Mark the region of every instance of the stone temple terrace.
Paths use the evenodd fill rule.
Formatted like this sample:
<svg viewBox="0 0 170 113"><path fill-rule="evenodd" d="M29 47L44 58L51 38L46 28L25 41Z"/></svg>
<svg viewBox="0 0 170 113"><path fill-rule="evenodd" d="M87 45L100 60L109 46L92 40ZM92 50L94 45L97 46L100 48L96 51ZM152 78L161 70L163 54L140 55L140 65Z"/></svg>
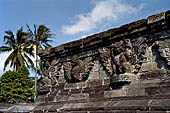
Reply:
<svg viewBox="0 0 170 113"><path fill-rule="evenodd" d="M146 19L139 20L131 23L96 34L87 37L82 39L61 45L48 50L40 50L39 53L41 60L45 65L45 69L44 76L40 83L40 87L38 93L39 94L35 104L21 105L23 104L14 105L0 104L0 113L12 113L16 112L29 113L169 113L170 111L170 11L162 12L162 13L150 16Z"/></svg>

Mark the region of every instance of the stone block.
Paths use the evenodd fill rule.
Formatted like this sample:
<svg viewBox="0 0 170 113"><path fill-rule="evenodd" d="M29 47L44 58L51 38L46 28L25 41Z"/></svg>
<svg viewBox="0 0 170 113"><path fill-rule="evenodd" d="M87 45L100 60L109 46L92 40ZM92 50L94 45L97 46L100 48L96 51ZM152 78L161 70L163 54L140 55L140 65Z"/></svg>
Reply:
<svg viewBox="0 0 170 113"><path fill-rule="evenodd" d="M62 76L60 76L58 80L59 85L61 83L66 83L66 81L64 77Z"/></svg>
<svg viewBox="0 0 170 113"><path fill-rule="evenodd" d="M148 63L143 63L140 70L139 71L140 73L145 72L157 70L159 70L158 65L156 62L146 62Z"/></svg>
<svg viewBox="0 0 170 113"><path fill-rule="evenodd" d="M115 111L111 113L136 113L136 111L134 110L113 110Z"/></svg>
<svg viewBox="0 0 170 113"><path fill-rule="evenodd" d="M78 88L78 84L76 83L69 83L64 85L64 89L77 89Z"/></svg>
<svg viewBox="0 0 170 113"><path fill-rule="evenodd" d="M166 107L170 108L170 99L153 99L153 100L150 104L151 107L155 107L158 106L163 108Z"/></svg>
<svg viewBox="0 0 170 113"><path fill-rule="evenodd" d="M16 112L17 113L19 112L20 113L26 112L24 113L29 113L29 111L31 111L36 107L33 105L26 105L28 106L20 105L14 105L14 106L8 109L8 113L11 113L9 112L14 113Z"/></svg>
<svg viewBox="0 0 170 113"><path fill-rule="evenodd" d="M110 83L110 78L108 77L109 78L104 78L102 83L103 87L105 85L109 85Z"/></svg>
<svg viewBox="0 0 170 113"><path fill-rule="evenodd" d="M164 20L165 18L165 13L164 12L159 14L153 15L148 17L148 22L146 23L151 24L157 22L161 20Z"/></svg>
<svg viewBox="0 0 170 113"><path fill-rule="evenodd" d="M57 112L61 109L63 108L61 107L65 104L63 103L58 103L54 105L52 105L52 108L51 106L49 110L48 108L48 112L52 113L56 113Z"/></svg>
<svg viewBox="0 0 170 113"><path fill-rule="evenodd" d="M87 93L81 93L77 94L71 94L68 99L69 100L78 100L89 99L89 94Z"/></svg>
<svg viewBox="0 0 170 113"><path fill-rule="evenodd" d="M139 79L140 81L144 81L147 82L147 80L151 80L152 82L156 82L161 80L161 81L165 80L169 78L169 72L168 71L160 70L154 70L156 71L151 71L140 74L139 75Z"/></svg>
<svg viewBox="0 0 170 113"><path fill-rule="evenodd" d="M89 75L88 80L99 79L99 66L100 66L98 61L96 61L95 60L94 65Z"/></svg>
<svg viewBox="0 0 170 113"><path fill-rule="evenodd" d="M80 88L86 88L87 86L87 82L80 82L82 83L77 83L77 88L80 89L78 88L82 89Z"/></svg>
<svg viewBox="0 0 170 113"><path fill-rule="evenodd" d="M160 111L158 110L166 111L170 111L170 99L156 99L152 101L150 105L151 112L152 111Z"/></svg>
<svg viewBox="0 0 170 113"><path fill-rule="evenodd" d="M103 98L104 96L104 91L101 91L97 92L93 92L89 93L89 97L92 98Z"/></svg>
<svg viewBox="0 0 170 113"><path fill-rule="evenodd" d="M36 102L37 104L41 103L45 103L45 99L47 95L45 94L43 95L38 95L38 99L37 97Z"/></svg>
<svg viewBox="0 0 170 113"><path fill-rule="evenodd" d="M122 89L118 90L114 90L110 91L104 91L104 98L117 97L121 97L126 96L126 91Z"/></svg>
<svg viewBox="0 0 170 113"><path fill-rule="evenodd" d="M37 113L42 113L46 111L52 107L54 105L46 105L42 104L38 106L37 106L32 110L36 113L39 112Z"/></svg>
<svg viewBox="0 0 170 113"><path fill-rule="evenodd" d="M87 87L92 87L101 86L103 81L104 80L90 80L92 81L87 81Z"/></svg>
<svg viewBox="0 0 170 113"><path fill-rule="evenodd" d="M55 93L57 92L50 92L50 94L48 94L46 101L49 102L55 102L56 100L56 98L55 98L57 94Z"/></svg>
<svg viewBox="0 0 170 113"><path fill-rule="evenodd" d="M120 74L117 79L117 81L118 81L122 82L120 81L124 82L122 81L128 82L137 81L138 80L138 76L134 74L128 73L124 73L126 74Z"/></svg>
<svg viewBox="0 0 170 113"><path fill-rule="evenodd" d="M126 90L126 95L129 96L145 96L146 94L145 93L145 89L143 88L138 88L130 87L124 90Z"/></svg>
<svg viewBox="0 0 170 113"><path fill-rule="evenodd" d="M141 19L143 20L139 20L135 22L130 23L128 27L128 31L130 31L135 30L144 26L147 24L147 19Z"/></svg>
<svg viewBox="0 0 170 113"><path fill-rule="evenodd" d="M57 95L56 97L56 101L60 102L61 101L67 101L69 97L69 95Z"/></svg>
<svg viewBox="0 0 170 113"><path fill-rule="evenodd" d="M80 89L72 89L68 92L71 94L77 94L82 92L82 89L78 88Z"/></svg>
<svg viewBox="0 0 170 113"><path fill-rule="evenodd" d="M138 111L135 113L168 113L168 111Z"/></svg>

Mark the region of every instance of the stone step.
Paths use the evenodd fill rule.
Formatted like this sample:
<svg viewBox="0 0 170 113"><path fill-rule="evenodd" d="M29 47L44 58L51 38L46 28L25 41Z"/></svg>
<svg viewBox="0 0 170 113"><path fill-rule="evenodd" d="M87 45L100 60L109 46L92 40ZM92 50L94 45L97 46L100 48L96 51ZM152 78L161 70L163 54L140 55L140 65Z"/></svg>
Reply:
<svg viewBox="0 0 170 113"><path fill-rule="evenodd" d="M115 110L113 111L78 111L64 112L59 112L62 113L169 113L170 111L142 111L136 110L138 111L124 110Z"/></svg>
<svg viewBox="0 0 170 113"><path fill-rule="evenodd" d="M151 96L149 100L149 98L142 98L134 99L136 98L130 99L123 99L119 100L115 99L111 100L101 100L103 99L96 101L81 101L81 99L78 103L78 101L70 101L62 103L47 103L41 104L34 109L35 112L33 113L38 113L38 111L41 111L48 110L48 112L58 112L58 111L66 113L76 111L76 112L81 111L81 112L92 111L98 111L102 112L103 111L107 111L111 112L113 111L116 113L115 111L122 111L125 110L130 111L134 111L137 113L136 111L170 111L170 98L162 99L164 98L151 98ZM116 112L118 113L120 112ZM144 113L146 112L142 112Z"/></svg>
<svg viewBox="0 0 170 113"><path fill-rule="evenodd" d="M110 87L102 86L103 87L97 86L92 88L76 89L72 89L68 90L62 89L58 91L60 92L53 92L49 93L47 97L45 97L47 102L60 101L62 96L66 98L62 98L64 101L64 99L68 99L69 97L73 100L82 99L87 98L85 99L92 98L98 98L121 97L130 96L128 97L135 96L143 96L162 95L166 95L170 94L170 81L162 81L164 82L146 83L135 83L129 86L125 86L124 88L120 89L112 90L108 88Z"/></svg>
<svg viewBox="0 0 170 113"><path fill-rule="evenodd" d="M99 98L87 98L86 95L81 95L81 96L85 96L83 97L79 97L80 95L74 95L76 96L73 97L69 96L68 96L66 100L66 98L62 100L62 99L55 102L50 102L53 103L82 103L93 102L108 101L115 101L130 100L144 100L148 99L146 100L157 99L170 99L170 94L166 95L155 95L139 96L124 96L120 97L108 98L101 98L103 97ZM49 104L47 103L41 103L44 104ZM77 99L73 99L76 98L76 97L77 96L77 98Z"/></svg>

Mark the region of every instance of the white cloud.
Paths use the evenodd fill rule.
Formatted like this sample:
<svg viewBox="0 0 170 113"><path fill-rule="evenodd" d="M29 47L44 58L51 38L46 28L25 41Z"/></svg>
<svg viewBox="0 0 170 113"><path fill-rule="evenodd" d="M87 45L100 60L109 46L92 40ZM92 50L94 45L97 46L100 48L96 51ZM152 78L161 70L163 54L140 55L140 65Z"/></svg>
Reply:
<svg viewBox="0 0 170 113"><path fill-rule="evenodd" d="M82 32L88 32L99 27L103 26L104 21L105 22L110 23L114 23L122 18L123 18L127 15L135 14L141 9L143 5L137 8L130 6L132 5L127 4L120 0L100 0L96 1L92 3L95 3L95 7L92 10L92 11L86 14L80 14L76 16L78 20L72 25L68 25L62 26L62 29L63 33L68 34L74 35L75 34Z"/></svg>
<svg viewBox="0 0 170 113"><path fill-rule="evenodd" d="M4 73L3 68L4 70L4 64L7 58L10 54L12 52L2 52L4 53L0 53L0 76ZM9 65L7 66L5 71L10 70L12 70L12 67L11 69ZM34 63L35 66L35 61L36 61L34 57L30 57ZM34 54L35 56L35 53Z"/></svg>
<svg viewBox="0 0 170 113"><path fill-rule="evenodd" d="M5 61L9 55L11 53L9 52L3 52L5 53L0 53L0 76L4 73L3 70ZM7 66L6 70L9 70L9 66Z"/></svg>

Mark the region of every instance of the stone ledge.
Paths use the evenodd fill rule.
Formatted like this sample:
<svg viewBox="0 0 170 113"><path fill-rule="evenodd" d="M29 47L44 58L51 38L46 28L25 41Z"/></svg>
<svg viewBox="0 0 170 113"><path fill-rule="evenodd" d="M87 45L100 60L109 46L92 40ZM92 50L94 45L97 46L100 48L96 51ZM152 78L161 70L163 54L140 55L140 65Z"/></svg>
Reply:
<svg viewBox="0 0 170 113"><path fill-rule="evenodd" d="M136 34L141 32L145 30L149 31L150 29L150 27L148 27L148 24L158 24L158 22L163 21L167 23L169 23L169 19L167 18L170 18L170 11L165 11L167 12L162 12L162 13L150 16L146 19L139 20L135 22L130 23L122 26L118 28L114 28L100 33L89 36L85 38L83 38L79 40L74 41L64 44L61 45L51 49L50 51L39 51L39 54L42 59L47 59L48 57L52 58L51 57L55 56L55 54L59 54L58 55L66 53L69 54L66 52L70 52L76 48L81 48L79 49L87 50L84 48L88 47L89 48L90 46L98 44L103 42L103 41L109 40L109 41L120 37L120 38L124 36L125 35L130 35L136 33ZM108 37L112 37L112 39L110 38ZM104 37L104 40L103 39Z"/></svg>

